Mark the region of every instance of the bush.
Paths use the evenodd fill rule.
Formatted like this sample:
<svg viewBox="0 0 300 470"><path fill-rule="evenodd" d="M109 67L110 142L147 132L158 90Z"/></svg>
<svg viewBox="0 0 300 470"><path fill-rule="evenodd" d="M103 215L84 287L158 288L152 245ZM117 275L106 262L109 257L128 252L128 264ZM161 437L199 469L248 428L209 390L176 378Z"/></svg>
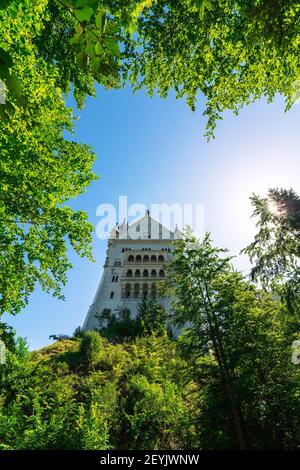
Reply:
<svg viewBox="0 0 300 470"><path fill-rule="evenodd" d="M80 350L82 357L83 362L89 367L94 367L101 357L101 353L103 350L103 343L101 338L98 332L94 331L89 331L84 334L81 341Z"/></svg>

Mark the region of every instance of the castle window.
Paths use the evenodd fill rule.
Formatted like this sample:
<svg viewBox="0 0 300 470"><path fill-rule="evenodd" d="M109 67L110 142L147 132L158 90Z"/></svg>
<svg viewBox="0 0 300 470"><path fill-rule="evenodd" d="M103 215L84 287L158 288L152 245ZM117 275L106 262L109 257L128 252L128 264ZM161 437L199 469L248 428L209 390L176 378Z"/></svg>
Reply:
<svg viewBox="0 0 300 470"><path fill-rule="evenodd" d="M132 271L130 268L127 272L127 277L132 277Z"/></svg>
<svg viewBox="0 0 300 470"><path fill-rule="evenodd" d="M130 297L131 291L131 286L130 284L126 284L125 289L125 297L128 298Z"/></svg>
<svg viewBox="0 0 300 470"><path fill-rule="evenodd" d="M134 297L136 298L140 297L139 296L140 287L139 284L135 284L134 287Z"/></svg>
<svg viewBox="0 0 300 470"><path fill-rule="evenodd" d="M151 287L151 295L152 297L156 297L157 293L157 288L155 284L153 283Z"/></svg>
<svg viewBox="0 0 300 470"><path fill-rule="evenodd" d="M118 282L118 275L116 275L115 278L115 282Z"/></svg>
<svg viewBox="0 0 300 470"><path fill-rule="evenodd" d="M151 255L151 262L156 262L157 261L157 257L155 255Z"/></svg>
<svg viewBox="0 0 300 470"><path fill-rule="evenodd" d="M115 282L115 276L112 276L112 282Z"/></svg>
<svg viewBox="0 0 300 470"><path fill-rule="evenodd" d="M165 273L163 269L162 268L159 272L159 276L162 277L166 276L165 275Z"/></svg>
<svg viewBox="0 0 300 470"><path fill-rule="evenodd" d="M128 262L134 262L134 256L132 255L131 254L128 258Z"/></svg>
<svg viewBox="0 0 300 470"><path fill-rule="evenodd" d="M158 260L160 262L164 262L164 256L163 255L159 255Z"/></svg>
<svg viewBox="0 0 300 470"><path fill-rule="evenodd" d="M148 255L144 255L143 260L143 262L149 262L149 256Z"/></svg>
<svg viewBox="0 0 300 470"><path fill-rule="evenodd" d="M156 270L154 269L152 269L151 273L151 277L156 277Z"/></svg>
<svg viewBox="0 0 300 470"><path fill-rule="evenodd" d="M145 298L148 294L148 284L143 284L143 295Z"/></svg>
<svg viewBox="0 0 300 470"><path fill-rule="evenodd" d="M135 277L140 277L141 274L139 269L138 268L135 272Z"/></svg>
<svg viewBox="0 0 300 470"><path fill-rule="evenodd" d="M148 271L146 268L143 272L143 277L148 277Z"/></svg>
<svg viewBox="0 0 300 470"><path fill-rule="evenodd" d="M110 294L110 299L113 299L114 298L114 294L113 290Z"/></svg>
<svg viewBox="0 0 300 470"><path fill-rule="evenodd" d="M136 262L141 262L142 260L141 256L139 255L137 255L136 258Z"/></svg>

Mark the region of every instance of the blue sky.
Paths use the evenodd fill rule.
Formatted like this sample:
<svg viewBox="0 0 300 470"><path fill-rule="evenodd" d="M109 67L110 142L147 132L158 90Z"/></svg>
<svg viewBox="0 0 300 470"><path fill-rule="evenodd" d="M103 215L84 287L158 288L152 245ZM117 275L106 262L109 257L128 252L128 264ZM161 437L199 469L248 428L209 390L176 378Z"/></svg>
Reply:
<svg viewBox="0 0 300 470"><path fill-rule="evenodd" d="M94 168L100 179L92 184L86 192L75 201L70 202L73 208L86 210L95 227L100 218L96 216L96 208L101 202L117 205L119 195L127 195L129 204L142 203L148 206L153 203L181 203L204 204L206 230L210 231L216 244L229 248L232 254L236 254L252 239L255 232L254 221L250 219L251 211L249 197L253 191L264 195L270 186L291 187L300 193L299 132L300 105L296 105L290 112L284 114L284 101L279 98L272 104L261 101L244 109L238 117L226 112L223 120L218 123L215 140L207 144L204 135L205 119L202 115L205 101L199 100L197 112L192 113L184 101L178 101L171 94L168 99L150 98L143 91L133 95L130 89L106 91L98 87L96 99L89 98L76 123L74 139L92 146L97 156ZM94 295L101 276L107 243L94 235L93 248L96 262L92 263L70 254L74 267L68 274L68 284L65 289L66 301L57 300L37 289L30 298L29 305L17 317L5 316L3 320L15 327L19 336L27 337L31 350L49 343L49 334L71 334L77 325L81 325ZM235 263L238 268L247 270L248 264L246 257L239 257Z"/></svg>

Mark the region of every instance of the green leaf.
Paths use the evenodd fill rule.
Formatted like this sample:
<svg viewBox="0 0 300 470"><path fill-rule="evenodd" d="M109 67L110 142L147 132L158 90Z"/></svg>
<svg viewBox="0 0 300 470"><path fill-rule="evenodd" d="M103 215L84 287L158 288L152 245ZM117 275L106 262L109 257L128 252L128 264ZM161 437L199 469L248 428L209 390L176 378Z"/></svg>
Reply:
<svg viewBox="0 0 300 470"><path fill-rule="evenodd" d="M91 69L93 74L97 74L99 71L99 67L101 63L101 59L98 57L93 57L91 61Z"/></svg>
<svg viewBox="0 0 300 470"><path fill-rule="evenodd" d="M102 31L103 27L103 15L104 17L103 11L100 11L96 16L96 25L99 30Z"/></svg>
<svg viewBox="0 0 300 470"><path fill-rule="evenodd" d="M104 50L102 44L99 42L97 42L95 46L95 54L99 56L103 54Z"/></svg>
<svg viewBox="0 0 300 470"><path fill-rule="evenodd" d="M105 42L105 44L108 48L111 54L111 55L115 56L120 57L120 53L118 41L114 39L106 39Z"/></svg>
<svg viewBox="0 0 300 470"><path fill-rule="evenodd" d="M70 40L70 44L73 45L78 45L83 42L83 38L81 33L78 33L74 35Z"/></svg>
<svg viewBox="0 0 300 470"><path fill-rule="evenodd" d="M77 9L81 8L85 8L83 7L87 6L87 0L78 0L75 2L75 6Z"/></svg>
<svg viewBox="0 0 300 470"><path fill-rule="evenodd" d="M75 15L77 19L81 22L85 21L89 21L94 12L93 9L87 6L83 7L85 8L75 10Z"/></svg>

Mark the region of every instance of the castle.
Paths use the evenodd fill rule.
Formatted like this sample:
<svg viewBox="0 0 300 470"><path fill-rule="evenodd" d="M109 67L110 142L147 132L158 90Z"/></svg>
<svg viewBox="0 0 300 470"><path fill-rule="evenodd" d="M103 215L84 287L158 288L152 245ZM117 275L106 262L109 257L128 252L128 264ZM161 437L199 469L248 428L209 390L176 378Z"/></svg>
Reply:
<svg viewBox="0 0 300 470"><path fill-rule="evenodd" d="M173 232L151 217L148 210L144 216L130 225L124 221L121 225L117 224L110 233L103 273L93 302L90 306L83 326L85 330L99 327L98 321L95 315L100 314L105 310L116 315L122 310L128 309L132 317L135 317L143 297L155 298L162 307L168 312L171 308L171 298L163 297L158 294L157 283L165 279L167 266L171 259L173 247L172 241L183 236L176 226Z"/></svg>

